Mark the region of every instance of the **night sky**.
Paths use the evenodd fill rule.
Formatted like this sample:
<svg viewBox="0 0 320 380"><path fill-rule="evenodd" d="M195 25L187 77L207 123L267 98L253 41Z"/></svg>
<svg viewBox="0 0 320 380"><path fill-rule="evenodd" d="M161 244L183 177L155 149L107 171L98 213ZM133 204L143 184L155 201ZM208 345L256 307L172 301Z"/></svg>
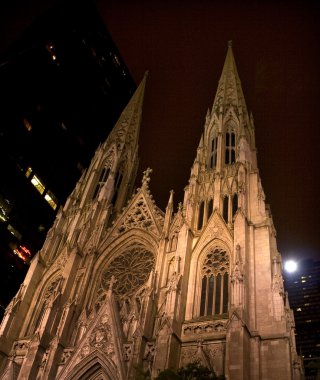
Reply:
<svg viewBox="0 0 320 380"><path fill-rule="evenodd" d="M266 197L266 202L270 204L277 233L278 249L284 258L320 258L320 237L319 154L320 120L319 115L320 83L320 14L319 7L307 1L183 1L148 1L96 0L95 3L125 62L138 85L146 69L150 72L146 91L140 141L140 169L138 173L138 186L143 172L149 165L153 170L150 187L157 205L164 210L171 190L175 190L175 206L183 199L183 189L187 184L202 130L207 109L211 109L227 50L227 41L232 39L234 54L248 109L252 111L255 121L259 168ZM4 50L13 40L19 36L35 17L58 1L11 2L10 7L0 12L0 49Z"/></svg>

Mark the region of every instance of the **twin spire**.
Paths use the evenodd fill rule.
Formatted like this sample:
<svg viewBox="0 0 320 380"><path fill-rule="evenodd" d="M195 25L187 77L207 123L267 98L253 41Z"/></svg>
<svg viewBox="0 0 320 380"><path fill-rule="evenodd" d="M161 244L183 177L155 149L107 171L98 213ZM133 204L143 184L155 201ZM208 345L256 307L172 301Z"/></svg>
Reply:
<svg viewBox="0 0 320 380"><path fill-rule="evenodd" d="M231 106L235 107L239 113L247 114L247 109L234 57L232 47L232 41L229 41L227 53L213 105L211 115L214 113L218 114L224 111ZM118 143L132 143L137 149L141 121L142 109L144 95L148 71L147 71L131 99L120 116L115 126L108 137L106 144L116 141Z"/></svg>
<svg viewBox="0 0 320 380"><path fill-rule="evenodd" d="M232 41L229 41L227 53L222 72L219 82L211 113L215 112L218 114L231 105L235 107L243 113L247 113L247 109L234 57L232 47ZM118 121L107 139L108 143L115 139L118 140L128 142L128 137L137 143L139 134L142 111L142 107L146 82L148 75L148 70L144 76L141 82L125 109L123 111Z"/></svg>
<svg viewBox="0 0 320 380"><path fill-rule="evenodd" d="M103 150L112 145L116 145L119 156L130 168L131 184L134 179L136 168L131 163L135 162L137 164L138 159L137 155L139 134L142 115L142 108L145 89L148 72L146 72L140 84L133 95L131 99L121 114L113 129L104 144ZM231 107L239 114L247 115L247 109L236 65L233 54L231 41L229 41L227 53L222 72L219 82L211 113L207 113L208 122L214 114L218 115L223 113ZM200 145L203 146L203 137Z"/></svg>

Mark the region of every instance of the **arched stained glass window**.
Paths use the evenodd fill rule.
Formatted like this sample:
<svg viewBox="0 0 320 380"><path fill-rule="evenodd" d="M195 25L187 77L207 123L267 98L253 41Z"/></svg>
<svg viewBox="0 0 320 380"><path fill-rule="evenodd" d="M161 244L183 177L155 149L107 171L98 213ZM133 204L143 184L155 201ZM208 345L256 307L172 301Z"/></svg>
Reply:
<svg viewBox="0 0 320 380"><path fill-rule="evenodd" d="M216 247L209 253L206 256L201 267L201 288L200 311L200 316L215 315L220 315L228 312L228 300L229 294L228 290L229 278L229 256L227 252L220 248Z"/></svg>
<svg viewBox="0 0 320 380"><path fill-rule="evenodd" d="M147 281L151 271L154 267L155 263L155 259L154 254L140 244L137 243L129 248L121 254L113 259L106 269L102 273L99 287L97 293L95 305L97 310L100 308L103 303L113 275L116 281L113 286L112 290L117 297L130 297Z"/></svg>

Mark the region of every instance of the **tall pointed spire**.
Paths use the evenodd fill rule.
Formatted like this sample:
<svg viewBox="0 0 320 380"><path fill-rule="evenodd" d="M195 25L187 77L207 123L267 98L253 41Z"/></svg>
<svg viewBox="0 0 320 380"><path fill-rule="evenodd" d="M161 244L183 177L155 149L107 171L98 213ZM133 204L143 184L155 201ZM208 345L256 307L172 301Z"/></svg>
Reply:
<svg viewBox="0 0 320 380"><path fill-rule="evenodd" d="M85 176L85 184L77 198L81 198L81 203L84 204L88 201L95 200L102 201L113 204L114 209L114 214L122 208L127 198L132 192L138 165L138 145L140 126L142 118L142 109L147 76L149 72L146 72L140 84L124 109L105 142L98 147Z"/></svg>
<svg viewBox="0 0 320 380"><path fill-rule="evenodd" d="M165 217L164 222L164 226L163 230L166 238L168 235L171 222L172 218L173 210L173 196L174 192L172 189L170 192L169 200L166 209Z"/></svg>
<svg viewBox="0 0 320 380"><path fill-rule="evenodd" d="M243 111L241 112L247 113L247 110L245 101L241 86L241 82L239 78L233 53L232 48L232 41L228 41L228 49L222 72L219 82L212 110L212 112L216 112L218 113L227 107L232 105Z"/></svg>
<svg viewBox="0 0 320 380"><path fill-rule="evenodd" d="M133 144L136 148L138 144L138 139L141 121L142 112L142 108L144 96L146 81L148 74L147 70L140 84L129 102L121 114L118 120L113 129L109 135L105 143L105 146L113 142L117 142L117 145L122 143Z"/></svg>

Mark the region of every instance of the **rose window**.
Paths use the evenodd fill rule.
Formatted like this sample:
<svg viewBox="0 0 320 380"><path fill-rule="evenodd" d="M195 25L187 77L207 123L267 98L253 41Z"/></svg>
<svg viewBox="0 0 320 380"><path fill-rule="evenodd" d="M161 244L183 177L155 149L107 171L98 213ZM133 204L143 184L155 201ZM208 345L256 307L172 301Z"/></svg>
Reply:
<svg viewBox="0 0 320 380"><path fill-rule="evenodd" d="M129 249L115 258L108 267L106 271L103 272L101 280L101 286L98 293L101 295L105 293L109 288L111 278L113 275L116 280L112 287L114 293L120 296L124 295L129 296L136 292L148 279L151 271L154 267L155 261L153 254L142 246L138 245Z"/></svg>

